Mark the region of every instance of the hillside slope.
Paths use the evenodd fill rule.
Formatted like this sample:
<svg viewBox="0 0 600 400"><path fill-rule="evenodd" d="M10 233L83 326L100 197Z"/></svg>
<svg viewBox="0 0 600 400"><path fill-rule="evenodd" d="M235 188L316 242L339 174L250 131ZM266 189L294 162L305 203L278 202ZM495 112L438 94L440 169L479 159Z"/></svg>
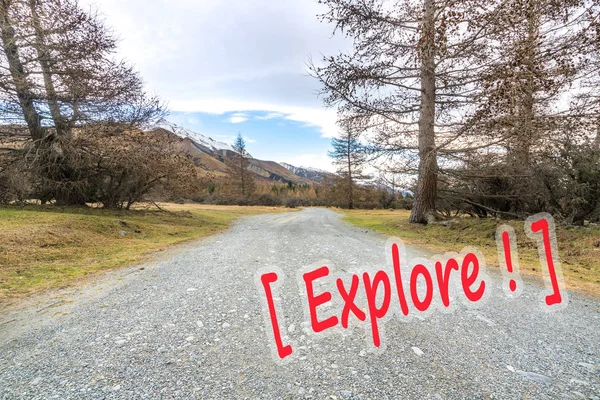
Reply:
<svg viewBox="0 0 600 400"><path fill-rule="evenodd" d="M183 128L171 123L163 121L148 132L166 132L179 138L182 151L190 155L200 170L219 176L224 176L229 172L228 161L235 155L235 151L231 145L216 140L196 132ZM318 173L312 174L296 174L294 170L300 171L306 169L291 166L287 164L283 165L273 161L255 159L250 155L248 168L253 174L256 179L285 183L302 184L322 181L322 175Z"/></svg>
<svg viewBox="0 0 600 400"><path fill-rule="evenodd" d="M322 170L314 168L306 167L298 167L285 163L281 163L282 166L289 170L296 175L314 182L321 182L326 179L331 179L335 177L335 175L329 172Z"/></svg>

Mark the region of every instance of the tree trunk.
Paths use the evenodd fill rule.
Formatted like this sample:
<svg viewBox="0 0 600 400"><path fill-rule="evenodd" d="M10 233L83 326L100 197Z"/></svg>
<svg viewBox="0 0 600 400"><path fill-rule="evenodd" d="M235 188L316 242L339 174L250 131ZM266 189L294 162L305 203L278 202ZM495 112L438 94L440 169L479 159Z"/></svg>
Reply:
<svg viewBox="0 0 600 400"><path fill-rule="evenodd" d="M518 121L514 135L515 139L513 142L513 161L518 169L524 173L529 170L531 162L530 155L532 146L536 139L534 123L534 105L535 101L534 97L535 87L534 77L536 65L536 53L538 48L537 37L539 33L539 28L538 17L534 0L527 1L527 37L520 53L516 55L523 58L523 62L526 69L525 83L522 87L518 88L523 94L519 104Z"/></svg>
<svg viewBox="0 0 600 400"><path fill-rule="evenodd" d="M45 35L40 20L37 7L39 0L29 0L29 5L32 17L32 24L35 32L34 47L37 53L39 63L41 68L46 94L46 99L55 128L57 135L61 137L68 134L68 125L65 119L61 114L58 98L53 80L50 65L50 54L46 44Z"/></svg>
<svg viewBox="0 0 600 400"><path fill-rule="evenodd" d="M421 81L421 97L418 144L419 148L419 167L417 188L409 222L414 223L428 223L428 217L434 213L437 194L437 158L434 127L435 119L435 9L434 0L424 0L423 34L419 46L421 65L420 77Z"/></svg>
<svg viewBox="0 0 600 400"><path fill-rule="evenodd" d="M597 117L596 122L596 135L594 143L596 149L600 149L600 117Z"/></svg>
<svg viewBox="0 0 600 400"><path fill-rule="evenodd" d="M353 209L353 182L352 173L351 146L351 142L350 133L349 133L347 145L347 160L348 166L347 164L348 172L347 170L348 176L348 209Z"/></svg>
<svg viewBox="0 0 600 400"><path fill-rule="evenodd" d="M15 32L14 28L11 24L8 7L10 3L6 0L0 0L0 33L2 38L3 48L5 54L9 65L9 69L15 88L17 97L26 123L31 136L34 141L39 141L44 138L44 130L41 124L41 118L34 106L33 97L30 92L30 87L19 53L19 49L16 43Z"/></svg>
<svg viewBox="0 0 600 400"><path fill-rule="evenodd" d="M244 155L240 153L240 169L239 174L240 172L241 186L241 193L243 198L246 198L246 194L245 175L246 174L245 167L245 162Z"/></svg>

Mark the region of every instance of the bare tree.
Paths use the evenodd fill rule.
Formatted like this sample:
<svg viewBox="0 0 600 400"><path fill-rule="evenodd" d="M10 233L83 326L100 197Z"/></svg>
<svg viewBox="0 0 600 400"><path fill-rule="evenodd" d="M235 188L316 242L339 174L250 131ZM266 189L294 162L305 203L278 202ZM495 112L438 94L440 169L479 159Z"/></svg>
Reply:
<svg viewBox="0 0 600 400"><path fill-rule="evenodd" d="M516 216L537 211L548 206L547 185L541 178L541 165L558 154L557 147L572 140L562 140L574 134L574 126L589 118L582 113L568 107L588 68L598 68L587 60L591 42L589 36L598 17L598 8L595 2L581 1L529 0L523 1L511 0L502 2L486 19L492 28L487 47L494 56L481 72L480 87L474 100L477 110L465 124L465 129L478 134L482 144L479 150L455 154L456 166L444 170L446 184L442 193L454 200L463 201L473 207L478 215L485 216L489 212Z"/></svg>
<svg viewBox="0 0 600 400"><path fill-rule="evenodd" d="M135 203L154 192L164 198L191 198L199 189L201 182L191 158L180 150L179 145L181 139L165 131L155 131L145 132L137 130L125 132L121 135L97 135L93 128L87 132L82 132L78 137L75 151L85 153L79 158L87 163L78 167L82 169L90 169L94 181L92 186L94 200L103 204L104 208L121 208L128 209Z"/></svg>
<svg viewBox="0 0 600 400"><path fill-rule="evenodd" d="M29 71L26 70L20 53L20 49L17 40L17 34L13 20L13 16L10 11L18 7L14 0L0 0L0 29L5 58L2 62L9 66L3 69L9 74L2 73L1 87L3 94L3 108L2 116L10 122L20 121L20 117L25 120L33 140L40 140L44 137L41 121L41 117L35 107L34 101L38 96L34 93L32 84L29 79ZM19 113L19 110L21 114L15 117L15 113Z"/></svg>
<svg viewBox="0 0 600 400"><path fill-rule="evenodd" d="M580 66L578 80L580 92L576 95L572 104L571 115L579 119L579 128L585 131L590 140L592 146L600 151L600 37L600 8L598 2L592 1L586 5L588 5L583 23L587 29L582 29L579 35L580 43L579 52Z"/></svg>
<svg viewBox="0 0 600 400"><path fill-rule="evenodd" d="M0 63L8 73L0 72L0 119L13 123L26 122L34 145L29 159L35 164L43 193L60 203L82 203L87 182L85 176L68 164L74 160L66 153L75 137L75 130L86 124L102 124L98 134L121 134L127 129L137 128L161 117L164 113L159 100L144 93L141 78L125 63L114 60L112 56L116 48L116 39L96 16L82 10L76 0L1 0L0 5L0 30L2 34L3 51L0 57Z"/></svg>
<svg viewBox="0 0 600 400"><path fill-rule="evenodd" d="M488 21L497 26L488 45L496 56L482 73L482 88L476 101L480 107L473 126L477 129L484 129L497 138L504 138L510 161L526 169L530 166L532 152L544 137L544 133L567 115L565 107L560 108L559 103L564 92L575 80L581 65L578 61L583 52L581 30L587 29L585 1L581 0L558 1L554 0L509 0L496 10L495 18Z"/></svg>
<svg viewBox="0 0 600 400"><path fill-rule="evenodd" d="M355 1L347 0L323 0L330 10L322 18L336 25L337 29L353 39L355 47L351 53L326 58L323 66L312 65L313 74L322 82L326 105L338 107L342 113L371 132L371 139L380 153L401 155L404 159L417 155L418 165L402 162L410 167L403 172L418 174L415 200L410 219L414 223L425 223L434 216L438 181L438 157L446 153L454 153L456 144L461 144L464 120L463 115L470 112L479 70L488 56L485 47L488 31L484 16L494 7L494 2L470 0L453 1L425 0L388 1L384 0Z"/></svg>

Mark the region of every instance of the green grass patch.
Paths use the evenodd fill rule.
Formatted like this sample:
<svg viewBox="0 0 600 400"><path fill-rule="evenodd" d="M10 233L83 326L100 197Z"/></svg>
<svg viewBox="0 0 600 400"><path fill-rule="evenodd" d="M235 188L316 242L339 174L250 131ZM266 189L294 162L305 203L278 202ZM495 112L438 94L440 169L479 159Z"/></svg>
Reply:
<svg viewBox="0 0 600 400"><path fill-rule="evenodd" d="M447 227L440 225L417 225L408 223L409 211L368 210L338 210L345 215L345 220L354 225L372 229L390 236L397 236L406 243L423 246L439 253L454 251L459 252L464 246L477 246L486 258L488 265L498 266L498 260L495 236L497 225L508 224L516 229L521 273L541 275L537 248L534 242L524 234L524 221L468 218L457 218L455 223ZM579 227L571 227L557 226L557 234L559 254L567 287L600 297L600 230L599 226Z"/></svg>
<svg viewBox="0 0 600 400"><path fill-rule="evenodd" d="M128 211L115 211L84 207L69 207L65 208L36 206L0 208L0 303L47 289L64 287L84 277L142 261L145 256L175 244L220 232L227 228L232 221L242 216L271 212L290 211L279 208L257 207L230 207L162 204L169 212L139 209Z"/></svg>

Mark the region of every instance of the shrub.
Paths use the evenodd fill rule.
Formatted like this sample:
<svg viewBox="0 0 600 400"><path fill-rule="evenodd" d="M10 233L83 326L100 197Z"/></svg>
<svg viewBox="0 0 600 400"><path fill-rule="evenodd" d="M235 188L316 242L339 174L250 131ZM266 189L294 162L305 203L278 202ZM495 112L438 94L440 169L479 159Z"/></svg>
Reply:
<svg viewBox="0 0 600 400"><path fill-rule="evenodd" d="M393 196L387 191L382 189L379 193L379 199L380 207L384 209L386 209L393 208L393 204L395 200Z"/></svg>
<svg viewBox="0 0 600 400"><path fill-rule="evenodd" d="M0 164L0 203L8 203L15 202L24 203L29 197L32 191L32 178L21 161L5 167Z"/></svg>
<svg viewBox="0 0 600 400"><path fill-rule="evenodd" d="M393 206L393 208L398 209L411 210L415 199L409 196L407 196L400 199L395 200Z"/></svg>
<svg viewBox="0 0 600 400"><path fill-rule="evenodd" d="M299 199L294 197L291 197L286 200L285 205L286 208L296 208L300 205L300 201Z"/></svg>
<svg viewBox="0 0 600 400"><path fill-rule="evenodd" d="M255 201L256 205L263 206L280 206L282 205L282 201L278 197L268 194L263 194Z"/></svg>
<svg viewBox="0 0 600 400"><path fill-rule="evenodd" d="M210 196L203 194L197 194L191 198L191 201L195 203L202 204L210 204L206 202L210 197Z"/></svg>

